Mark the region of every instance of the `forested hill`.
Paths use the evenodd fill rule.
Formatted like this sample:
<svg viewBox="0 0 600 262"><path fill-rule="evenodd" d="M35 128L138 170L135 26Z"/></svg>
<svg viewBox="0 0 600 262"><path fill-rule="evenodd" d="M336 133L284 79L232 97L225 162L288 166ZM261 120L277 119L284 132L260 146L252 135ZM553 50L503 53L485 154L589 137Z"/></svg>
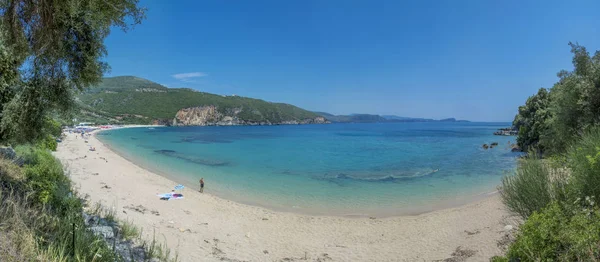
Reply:
<svg viewBox="0 0 600 262"><path fill-rule="evenodd" d="M78 121L91 121L97 123L150 123L184 125L258 125L327 123L325 119L317 114L288 104L267 102L263 100L236 96L224 96L207 93L185 88L168 88L152 81L134 76L107 77L96 87L87 90L76 97L81 110L76 116Z"/></svg>

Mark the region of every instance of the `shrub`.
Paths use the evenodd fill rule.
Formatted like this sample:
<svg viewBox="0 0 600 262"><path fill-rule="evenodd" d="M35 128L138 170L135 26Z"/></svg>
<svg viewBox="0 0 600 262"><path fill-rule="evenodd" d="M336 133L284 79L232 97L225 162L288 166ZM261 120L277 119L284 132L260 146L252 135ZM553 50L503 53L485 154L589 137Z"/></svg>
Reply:
<svg viewBox="0 0 600 262"><path fill-rule="evenodd" d="M580 208L574 213L564 209L556 202L554 202L540 212L535 211L520 228L515 241L509 248L507 258L511 261L596 261L600 259L600 211L595 207L589 205L582 207L575 203ZM593 203L588 197L588 203Z"/></svg>
<svg viewBox="0 0 600 262"><path fill-rule="evenodd" d="M600 128L595 128L590 131L585 133L577 143L572 146L567 153L567 164L571 172L572 177L571 180L573 190L576 195L576 197L595 196L596 199L600 199Z"/></svg>
<svg viewBox="0 0 600 262"><path fill-rule="evenodd" d="M565 199L565 191L566 179L564 175L551 167L550 163L537 157L536 153L530 153L529 158L521 159L519 162L516 174L503 177L500 192L503 201L509 210L519 215L523 218L529 217L533 212L538 211L547 206L550 202Z"/></svg>
<svg viewBox="0 0 600 262"><path fill-rule="evenodd" d="M140 233L141 234L139 230L133 223L128 221L123 221L125 222L120 223L121 227L121 234L124 239L129 240L134 239L140 237Z"/></svg>
<svg viewBox="0 0 600 262"><path fill-rule="evenodd" d="M60 201L63 197L68 195L70 187L69 181L64 175L61 163L48 152L49 151L34 148L32 154L26 157L31 161L31 164L26 165L24 171L26 179L26 183L34 193L37 200L43 204L45 204L51 201L55 202Z"/></svg>
<svg viewBox="0 0 600 262"><path fill-rule="evenodd" d="M41 148L53 151L56 151L58 143L57 143L55 138L51 135L46 135L42 140L38 141L37 145Z"/></svg>
<svg viewBox="0 0 600 262"><path fill-rule="evenodd" d="M50 135L54 137L58 137L61 135L62 131L61 123L54 119L48 117L44 123L44 131Z"/></svg>

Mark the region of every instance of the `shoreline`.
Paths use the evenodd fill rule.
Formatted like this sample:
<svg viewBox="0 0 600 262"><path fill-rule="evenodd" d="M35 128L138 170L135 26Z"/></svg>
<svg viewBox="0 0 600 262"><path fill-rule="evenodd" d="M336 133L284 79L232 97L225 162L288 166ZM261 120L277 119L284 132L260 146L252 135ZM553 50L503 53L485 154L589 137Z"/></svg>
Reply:
<svg viewBox="0 0 600 262"><path fill-rule="evenodd" d="M512 223L497 194L486 196L481 200L457 207L438 210L417 215L380 218L368 218L361 216L316 216L271 210L263 207L247 205L208 194L201 194L192 189L184 189L185 200L160 201L154 194L167 192L178 183L143 168L115 153L93 135L102 131L95 131L86 144L74 134L68 134L55 154L69 172L80 193L89 195L91 203L99 202L114 209L119 219L130 221L143 229L143 235L149 239L153 237L152 232L164 239L173 252L178 252L181 261L197 261L231 259L255 261L274 261L307 256L310 260L358 261L434 260L450 258L458 246L476 251L471 261L477 261L501 254L502 250L496 244L504 235L503 227ZM90 144L97 148L94 152L86 150Z"/></svg>
<svg viewBox="0 0 600 262"><path fill-rule="evenodd" d="M374 217L381 218L388 218L408 216L415 216L429 213L441 210L456 208L481 201L487 198L492 197L498 194L497 186L487 191L482 191L478 193L452 197L452 199L440 199L427 205L405 207L392 211L371 213L363 212L344 212L326 213L322 211L308 209L300 210L290 207L286 207L267 204L255 201L252 201L221 193L207 193L215 197L229 201L233 201L239 204L268 209L275 212L283 212L301 215L331 217L364 218ZM177 184L181 184L186 187L196 189L198 185L190 181L148 166L142 164L133 157L115 148L99 139L96 135L102 132L111 131L110 129L92 131L91 135L100 143L111 151L135 165L150 172L165 178ZM127 125L115 129L130 128L167 127L162 125Z"/></svg>

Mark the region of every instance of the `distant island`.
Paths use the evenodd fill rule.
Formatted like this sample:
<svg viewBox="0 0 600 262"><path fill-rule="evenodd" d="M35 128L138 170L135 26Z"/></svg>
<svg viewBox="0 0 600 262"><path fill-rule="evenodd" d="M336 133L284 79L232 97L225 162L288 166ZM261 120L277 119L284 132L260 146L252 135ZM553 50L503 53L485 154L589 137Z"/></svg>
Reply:
<svg viewBox="0 0 600 262"><path fill-rule="evenodd" d="M234 95L229 96L206 93L187 88L169 88L149 80L133 76L120 76L104 78L98 86L88 89L77 95L77 110L72 117L78 121L99 124L153 124L173 126L245 125L286 125L309 124L349 123L427 122L469 122L452 118L438 120L421 118L402 117L391 115L358 114L344 115L335 115L323 112L312 112L286 103L277 103Z"/></svg>
<svg viewBox="0 0 600 262"><path fill-rule="evenodd" d="M449 118L437 120L432 119L404 117L392 115L385 115L363 114L337 115L335 115L323 112L314 112L321 116L334 123L379 123L402 122L470 122L466 120L457 120L454 118Z"/></svg>

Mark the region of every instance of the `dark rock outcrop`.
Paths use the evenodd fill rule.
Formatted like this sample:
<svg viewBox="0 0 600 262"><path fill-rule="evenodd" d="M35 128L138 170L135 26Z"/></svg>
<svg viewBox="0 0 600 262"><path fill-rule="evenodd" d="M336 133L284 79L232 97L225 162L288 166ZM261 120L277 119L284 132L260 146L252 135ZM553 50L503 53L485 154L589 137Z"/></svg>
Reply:
<svg viewBox="0 0 600 262"><path fill-rule="evenodd" d="M512 144L511 147L511 152L522 152L522 149L516 144Z"/></svg>
<svg viewBox="0 0 600 262"><path fill-rule="evenodd" d="M91 215L84 212L83 215L85 225L89 230L102 239L110 246L114 246L114 250L126 261L147 261L149 255L144 247L136 244L129 240L123 239L121 233L121 228L116 222L105 219L95 215Z"/></svg>
<svg viewBox="0 0 600 262"><path fill-rule="evenodd" d="M514 136L518 135L518 129L514 128L515 127L511 127L509 128L502 128L492 134L495 134L493 135L510 136Z"/></svg>
<svg viewBox="0 0 600 262"><path fill-rule="evenodd" d="M172 122L172 120L170 119L155 119L152 121L152 125L170 126L171 126Z"/></svg>

